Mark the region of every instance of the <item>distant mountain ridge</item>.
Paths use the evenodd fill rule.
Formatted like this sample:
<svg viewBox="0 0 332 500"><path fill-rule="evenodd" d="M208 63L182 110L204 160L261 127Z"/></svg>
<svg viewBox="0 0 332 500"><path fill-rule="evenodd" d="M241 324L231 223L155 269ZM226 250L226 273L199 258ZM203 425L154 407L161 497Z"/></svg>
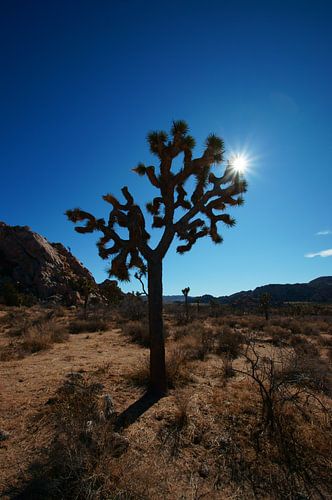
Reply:
<svg viewBox="0 0 332 500"><path fill-rule="evenodd" d="M221 304L228 304L255 303L259 301L260 296L264 293L270 293L273 303L294 302L313 302L332 303L332 276L326 276L317 278L307 283L285 284L269 284L255 288L254 290L242 291L226 296L215 297L208 294L202 295L199 302L208 303L212 300L219 302ZM173 302L184 301L183 295L176 295L174 296L164 296L164 302L168 303ZM196 302L196 297L189 297L190 302Z"/></svg>

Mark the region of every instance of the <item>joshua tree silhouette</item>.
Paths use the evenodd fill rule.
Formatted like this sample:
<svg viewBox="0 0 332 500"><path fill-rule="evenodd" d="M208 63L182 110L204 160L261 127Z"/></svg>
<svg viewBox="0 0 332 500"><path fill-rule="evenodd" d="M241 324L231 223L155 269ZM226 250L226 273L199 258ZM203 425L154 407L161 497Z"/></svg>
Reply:
<svg viewBox="0 0 332 500"><path fill-rule="evenodd" d="M190 287L185 287L187 288L182 289L182 292L184 296L185 300L185 306L186 322L188 323L189 318L188 303L188 295L190 291Z"/></svg>
<svg viewBox="0 0 332 500"><path fill-rule="evenodd" d="M236 221L225 212L227 207L242 205L243 201L242 195L246 190L246 181L228 163L221 177L217 177L211 170L214 164L219 164L223 161L224 144L222 139L212 133L207 137L203 153L200 157L193 158L194 138L188 134L188 125L183 121L174 121L169 135L162 131L148 133L147 139L151 152L159 159L159 167L149 166L140 163L132 170L141 176L146 176L152 185L160 193L145 206L152 217L152 228L163 228L163 233L155 249L148 244L150 236L146 229L145 218L141 209L135 202L127 187L121 189L126 202L121 204L116 197L111 194L103 195L104 200L112 205L108 220L98 219L89 213L77 208L66 212L68 219L75 223L85 221L84 226L76 226L75 230L80 233L102 232L102 236L97 244L100 257L104 259L112 258L109 274L125 281L130 280L129 271L132 267L142 271L147 264L150 343L150 388L153 393L163 396L167 391L167 381L165 361L165 348L163 331L162 300L162 262L174 238L177 237L182 243L177 246L177 252L182 254L190 250L197 240L209 235L214 243L221 243L222 239L217 230L217 223L221 222L228 226L233 226ZM172 171L172 163L178 155L183 155L182 165L177 172ZM192 178L196 181L190 197L184 187L187 180ZM128 237L123 238L123 230L117 231L116 226L127 229Z"/></svg>
<svg viewBox="0 0 332 500"><path fill-rule="evenodd" d="M272 300L272 298L270 294L268 293L264 293L260 295L259 300L260 300L260 304L264 312L266 321L270 320L269 319L270 313L270 308Z"/></svg>

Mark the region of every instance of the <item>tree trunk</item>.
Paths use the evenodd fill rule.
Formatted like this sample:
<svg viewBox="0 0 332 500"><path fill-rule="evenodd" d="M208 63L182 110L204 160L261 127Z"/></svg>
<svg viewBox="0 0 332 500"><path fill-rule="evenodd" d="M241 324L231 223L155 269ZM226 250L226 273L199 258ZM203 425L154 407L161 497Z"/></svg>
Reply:
<svg viewBox="0 0 332 500"><path fill-rule="evenodd" d="M186 293L185 298L185 305L186 319L186 323L188 323L189 319L188 304L188 296Z"/></svg>
<svg viewBox="0 0 332 500"><path fill-rule="evenodd" d="M148 288L149 320L150 344L150 389L154 394L162 396L167 393L167 383L165 357L165 347L163 327L162 276L162 261L161 260L150 260L148 263Z"/></svg>

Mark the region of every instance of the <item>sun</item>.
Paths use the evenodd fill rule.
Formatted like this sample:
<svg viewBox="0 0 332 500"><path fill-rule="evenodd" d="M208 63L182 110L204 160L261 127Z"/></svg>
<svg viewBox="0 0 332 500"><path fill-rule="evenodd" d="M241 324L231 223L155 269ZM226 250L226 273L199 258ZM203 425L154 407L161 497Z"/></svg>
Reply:
<svg viewBox="0 0 332 500"><path fill-rule="evenodd" d="M230 158L230 163L232 167L236 172L240 174L244 174L246 171L248 167L248 162L249 164L248 158L243 154L235 154Z"/></svg>

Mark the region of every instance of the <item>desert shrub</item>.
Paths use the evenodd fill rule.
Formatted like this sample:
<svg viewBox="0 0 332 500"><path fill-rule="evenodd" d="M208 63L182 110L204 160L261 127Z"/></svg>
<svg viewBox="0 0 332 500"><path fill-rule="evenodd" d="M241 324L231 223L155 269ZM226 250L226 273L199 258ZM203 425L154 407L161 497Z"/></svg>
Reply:
<svg viewBox="0 0 332 500"><path fill-rule="evenodd" d="M223 368L222 375L225 380L226 380L233 377L235 374L235 372L233 366L233 360L231 356L227 353L226 354L222 354L221 356L223 364Z"/></svg>
<svg viewBox="0 0 332 500"><path fill-rule="evenodd" d="M37 303L36 297L29 293L22 293L13 283L9 282L3 283L1 288L0 295L2 295L2 299L4 304L11 307L18 306L22 306L31 307Z"/></svg>
<svg viewBox="0 0 332 500"><path fill-rule="evenodd" d="M208 354L213 351L214 347L214 333L212 329L208 328L202 328L201 332L200 333L200 342L199 359L204 360L207 355Z"/></svg>
<svg viewBox="0 0 332 500"><path fill-rule="evenodd" d="M189 335L191 331L191 330L190 326L186 325L185 326L181 326L174 329L173 337L175 341L181 340L183 338Z"/></svg>
<svg viewBox="0 0 332 500"><path fill-rule="evenodd" d="M289 340L289 345L293 347L303 344L307 344L308 340L304 337L300 335L292 335Z"/></svg>
<svg viewBox="0 0 332 500"><path fill-rule="evenodd" d="M177 346L166 352L166 365L168 384L170 388L179 387L187 383L190 379L190 372L188 362L189 354L186 348ZM125 377L130 384L148 389L149 385L150 372L149 367L149 362L148 358L144 358L132 369L125 374Z"/></svg>
<svg viewBox="0 0 332 500"><path fill-rule="evenodd" d="M193 360L204 360L207 355L214 350L214 333L212 329L203 326L199 323L195 323L187 327L185 336L183 336L180 349L183 349L186 353L187 358Z"/></svg>
<svg viewBox="0 0 332 500"><path fill-rule="evenodd" d="M12 342L8 344L0 347L0 361L3 362L20 359L24 358L25 353L24 352L22 348L21 344L16 344Z"/></svg>
<svg viewBox="0 0 332 500"><path fill-rule="evenodd" d="M15 318L9 322L11 326L7 333L8 336L13 337L19 337L23 336L26 331L32 326L34 322L29 318L26 315L22 317Z"/></svg>
<svg viewBox="0 0 332 500"><path fill-rule="evenodd" d="M236 416L226 414L222 420L222 425L220 429L219 443L216 447L215 454L216 473L214 479L215 489L223 491L236 491L235 495L228 496L239 498L270 498L277 500L291 499L328 498L331 487L331 464L329 458L332 452L331 441L331 431L324 421L324 415L320 410L319 415L313 407L310 424L296 407L287 404L280 408L279 417L282 423L282 429L281 434L277 432L270 433L260 427L260 420L255 417L255 412L252 417L245 413L247 408L240 409ZM254 386L251 391L253 399L260 398L260 391ZM255 403L260 405L259 400Z"/></svg>
<svg viewBox="0 0 332 500"><path fill-rule="evenodd" d="M293 369L297 364L297 355L291 350L279 351L278 355L261 355L252 342L244 353L247 367L243 370L236 369L235 371L247 375L253 384L253 397L259 397L261 412L256 421L252 421L252 429L247 433L252 447L256 452L256 459L252 460L247 452L244 467L237 471L241 481L247 481L246 471L250 470L251 481L256 497L260 498L268 486L277 491L275 498L324 498L331 485L331 464L327 458L331 453L331 430L328 410L310 387L302 384L303 378L297 376ZM234 441L230 439L227 443L227 460L238 460L233 445ZM228 466L234 468L234 462Z"/></svg>
<svg viewBox="0 0 332 500"><path fill-rule="evenodd" d="M124 377L129 384L138 387L148 389L150 376L150 372L149 359L146 357L140 359L138 363L132 368L127 371L124 375Z"/></svg>
<svg viewBox="0 0 332 500"><path fill-rule="evenodd" d="M184 347L177 346L167 351L166 356L166 363L168 384L170 388L178 387L183 385L187 383L190 379L190 374L188 362L189 353Z"/></svg>
<svg viewBox="0 0 332 500"><path fill-rule="evenodd" d="M233 328L237 326L238 324L239 318L238 318L234 316L229 316L225 319L224 323L228 325L229 327Z"/></svg>
<svg viewBox="0 0 332 500"><path fill-rule="evenodd" d="M263 318L255 316L252 316L247 319L247 327L253 329L253 330L262 331L266 326L266 320L263 319Z"/></svg>
<svg viewBox="0 0 332 500"><path fill-rule="evenodd" d="M251 318L246 316L244 316L236 318L236 320L232 319L231 318L230 323L228 323L229 326L233 325L233 327L241 328L243 329L252 328L252 320Z"/></svg>
<svg viewBox="0 0 332 500"><path fill-rule="evenodd" d="M221 330L217 332L217 339L216 350L217 354L227 355L231 359L235 359L240 355L241 351L241 345L243 342L243 336L239 331L234 330L227 326L224 326Z"/></svg>
<svg viewBox="0 0 332 500"><path fill-rule="evenodd" d="M295 345L292 356L287 367L287 374L293 379L296 384L315 391L319 391L331 396L332 394L332 376L330 368L327 362L320 357L317 347L311 342L307 341L307 342Z"/></svg>
<svg viewBox="0 0 332 500"><path fill-rule="evenodd" d="M291 319L288 324L288 328L289 328L292 334L301 334L303 331L303 322L302 322L298 320Z"/></svg>
<svg viewBox="0 0 332 500"><path fill-rule="evenodd" d="M111 498L122 498L117 496L117 485L120 479L114 475L118 458L127 452L128 441L114 430L114 425L116 414L110 411L109 399L101 398L102 386L85 380L81 375L74 372L59 390L51 411L50 418L55 429L55 435L42 461L34 465L32 479L21 494L20 498L49 499L83 499L91 500ZM124 494L123 498L130 498Z"/></svg>
<svg viewBox="0 0 332 500"><path fill-rule="evenodd" d="M265 334L270 336L272 344L276 346L280 346L286 343L288 343L287 342L291 335L290 331L283 328L284 327L273 325L267 325L264 330Z"/></svg>
<svg viewBox="0 0 332 500"><path fill-rule="evenodd" d="M77 319L69 323L69 332L72 334L77 334L85 332L91 333L101 331L106 331L108 327L108 323L104 319L100 318L91 318L87 319Z"/></svg>
<svg viewBox="0 0 332 500"><path fill-rule="evenodd" d="M121 302L119 307L119 311L122 316L124 320L131 321L139 321L143 319L147 314L147 303L140 297L130 293L125 296Z"/></svg>
<svg viewBox="0 0 332 500"><path fill-rule="evenodd" d="M68 333L66 329L62 326L52 320L51 320L41 322L30 327L23 333L22 340L23 340L22 345L23 350L27 353L32 353L47 349L49 347L54 343L58 342L62 342L68 338Z"/></svg>
<svg viewBox="0 0 332 500"><path fill-rule="evenodd" d="M320 327L318 324L312 323L308 323L303 325L303 329L302 331L303 335L312 336L318 336L320 333Z"/></svg>
<svg viewBox="0 0 332 500"><path fill-rule="evenodd" d="M293 321L289 318L285 317L278 317L270 320L270 324L274 326L278 326L285 329L289 329L290 327L290 322ZM294 331L293 333L295 333Z"/></svg>
<svg viewBox="0 0 332 500"><path fill-rule="evenodd" d="M122 326L122 332L134 342L145 347L149 347L150 343L149 336L149 327L147 323L142 321L131 321Z"/></svg>

